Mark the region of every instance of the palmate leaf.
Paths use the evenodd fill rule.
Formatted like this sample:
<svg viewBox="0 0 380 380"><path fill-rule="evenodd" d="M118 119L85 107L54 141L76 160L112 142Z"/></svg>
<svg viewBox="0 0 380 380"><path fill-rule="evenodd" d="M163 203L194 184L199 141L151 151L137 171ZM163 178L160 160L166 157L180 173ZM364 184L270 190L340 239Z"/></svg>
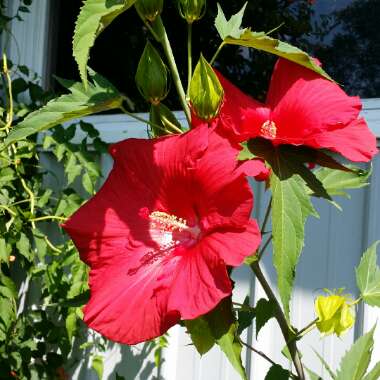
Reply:
<svg viewBox="0 0 380 380"><path fill-rule="evenodd" d="M85 0L78 16L76 23L73 39L73 54L79 68L80 76L86 89L88 85L87 76L87 63L89 59L90 50L94 44L97 37L116 17L125 11L134 4L135 0Z"/></svg>
<svg viewBox="0 0 380 380"><path fill-rule="evenodd" d="M370 331L359 338L346 353L342 359L340 365L340 367L337 373L336 380L361 380L364 376L368 368L371 358L374 341L373 336L376 325Z"/></svg>
<svg viewBox="0 0 380 380"><path fill-rule="evenodd" d="M361 260L359 265L356 269L356 276L357 284L364 302L372 306L380 307L380 269L377 265L377 256L376 252L377 246L380 242L380 241L377 241L365 252Z"/></svg>
<svg viewBox="0 0 380 380"><path fill-rule="evenodd" d="M63 85L68 88L70 94L63 95L48 102L45 106L30 114L20 123L13 128L3 144L8 145L35 133L48 129L60 124L77 118L111 109L119 108L123 100L122 96L119 93L110 83L98 74L90 71L92 81L86 89L82 83L59 80Z"/></svg>
<svg viewBox="0 0 380 380"><path fill-rule="evenodd" d="M230 298L226 298L219 303L216 308L207 314L195 320L184 322L195 346L200 354L204 354L216 343L224 353L231 364L239 374L242 380L247 380L247 376L241 359L242 345L238 337L238 323L232 310L232 302Z"/></svg>
<svg viewBox="0 0 380 380"><path fill-rule="evenodd" d="M332 80L330 76L319 66L316 60L315 60L305 52L298 48L285 42L273 38L264 32L256 32L252 31L248 28L243 30L241 27L242 19L246 4L241 11L227 20L220 5L218 5L218 14L215 23L217 29L224 44L238 45L253 48L273 54L287 59L305 67L317 73L330 80Z"/></svg>

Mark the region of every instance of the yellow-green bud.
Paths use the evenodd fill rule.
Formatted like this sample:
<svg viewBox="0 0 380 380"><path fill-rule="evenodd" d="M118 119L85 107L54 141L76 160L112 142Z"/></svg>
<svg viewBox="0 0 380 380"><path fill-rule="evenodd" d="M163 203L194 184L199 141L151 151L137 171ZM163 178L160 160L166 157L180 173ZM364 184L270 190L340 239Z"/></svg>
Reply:
<svg viewBox="0 0 380 380"><path fill-rule="evenodd" d="M335 334L339 336L344 332L352 327L355 321L355 318L352 311L353 307L351 297L333 294L328 296L319 296L315 302L315 310L319 320L315 323L318 329L323 335Z"/></svg>
<svg viewBox="0 0 380 380"><path fill-rule="evenodd" d="M181 130L181 125L175 116L169 108L164 105L165 104L160 103L159 105L151 105L150 116L150 122L152 123L151 127L154 137L156 137L174 133L179 133Z"/></svg>
<svg viewBox="0 0 380 380"><path fill-rule="evenodd" d="M136 83L139 90L143 97L149 102L158 105L167 95L169 90L168 85L168 70L157 51L149 41L147 43L139 62L135 78Z"/></svg>
<svg viewBox="0 0 380 380"><path fill-rule="evenodd" d="M135 4L136 9L139 14L149 21L152 22L161 14L163 7L163 0L137 0Z"/></svg>
<svg viewBox="0 0 380 380"><path fill-rule="evenodd" d="M209 121L216 117L219 113L222 102L223 102L224 94L223 88L217 76L210 65L201 54L200 59L195 69L190 85L190 89L189 93L191 105L196 115L202 120Z"/></svg>
<svg viewBox="0 0 380 380"><path fill-rule="evenodd" d="M178 0L178 4L180 15L190 24L202 18L204 15L206 11L206 0Z"/></svg>

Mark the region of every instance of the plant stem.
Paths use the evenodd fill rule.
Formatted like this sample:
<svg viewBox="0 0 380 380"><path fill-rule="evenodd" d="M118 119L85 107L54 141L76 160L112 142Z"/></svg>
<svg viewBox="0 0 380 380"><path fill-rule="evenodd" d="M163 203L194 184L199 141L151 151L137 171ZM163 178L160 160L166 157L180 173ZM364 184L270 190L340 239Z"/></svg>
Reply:
<svg viewBox="0 0 380 380"><path fill-rule="evenodd" d="M187 92L186 94L188 99L189 97L190 85L192 77L192 23L188 23L187 26L188 35L187 42L188 63L188 75L187 88Z"/></svg>
<svg viewBox="0 0 380 380"><path fill-rule="evenodd" d="M297 337L301 337L305 335L309 332L314 329L318 320L318 318L317 318L311 322L306 326L297 332Z"/></svg>
<svg viewBox="0 0 380 380"><path fill-rule="evenodd" d="M213 65L221 50L224 46L225 45L223 41L219 46L216 52L212 58L210 62L211 67Z"/></svg>
<svg viewBox="0 0 380 380"><path fill-rule="evenodd" d="M173 79L183 110L185 114L190 127L191 125L191 118L189 105L187 104L186 97L180 77L175 60L169 40L164 26L162 20L160 16L158 16L155 21L155 26L157 27L157 31L166 56L169 64Z"/></svg>
<svg viewBox="0 0 380 380"><path fill-rule="evenodd" d="M46 216L34 218L30 219L30 221L36 222L48 220L56 220L65 221L68 219L66 218L53 215L49 216Z"/></svg>
<svg viewBox="0 0 380 380"><path fill-rule="evenodd" d="M305 376L303 367L297 347L296 342L292 337L294 335L288 325L287 321L280 305L270 286L265 277L260 267L258 262L253 262L250 266L264 290L269 300L273 302L276 308L276 313L275 317L279 325L288 348L293 362L298 376L299 380L305 380Z"/></svg>
<svg viewBox="0 0 380 380"><path fill-rule="evenodd" d="M259 250L257 254L258 260L259 261L260 261L266 249L269 245L272 240L273 236L272 233L271 235L267 240L263 247Z"/></svg>
<svg viewBox="0 0 380 380"><path fill-rule="evenodd" d="M266 212L263 223L261 229L261 234L265 233L265 229L267 224L269 220L272 204L272 200L273 198L271 197L267 207Z"/></svg>
<svg viewBox="0 0 380 380"><path fill-rule="evenodd" d="M147 28L151 33L157 42L161 41L159 37L153 29L149 22L146 19L139 11L137 7L135 7L136 11L143 22Z"/></svg>
<svg viewBox="0 0 380 380"><path fill-rule="evenodd" d="M127 115L139 121L149 125L153 127L161 130L167 133L169 132L163 128L162 127L143 118L133 113L128 111L122 106L119 106L120 110ZM179 133L183 133L183 131L175 126L174 124L171 124L171 128L175 130L175 131Z"/></svg>

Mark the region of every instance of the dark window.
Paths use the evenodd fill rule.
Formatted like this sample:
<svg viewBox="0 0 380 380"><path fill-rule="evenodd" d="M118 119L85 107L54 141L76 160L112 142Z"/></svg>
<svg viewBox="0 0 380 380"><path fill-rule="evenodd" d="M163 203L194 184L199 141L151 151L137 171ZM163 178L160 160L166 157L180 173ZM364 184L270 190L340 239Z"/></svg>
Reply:
<svg viewBox="0 0 380 380"><path fill-rule="evenodd" d="M253 30L268 31L284 23L272 36L286 40L307 51L321 60L325 68L338 83L342 84L347 92L365 97L380 97L380 35L377 31L380 18L380 0L249 0L244 20L244 25L251 25ZM146 111L148 107L139 94L134 83L134 76L139 59L149 34L143 27L135 11L131 9L116 19L99 37L91 53L90 66L113 82L119 89L130 97L135 103L137 111ZM218 68L230 79L245 91L260 99L264 99L275 58L271 55L253 50L229 46L222 51L217 62ZM77 68L71 56L71 43L75 20L81 3L76 0L58 0L56 23L57 31L55 66L54 73L61 77L78 79ZM166 7L163 16L183 78L185 78L186 59L185 24L179 17L174 6L174 1L166 0ZM208 59L213 55L220 41L213 26L216 10L216 1L210 0L207 14L202 21L194 25L194 40L198 46L194 52L195 61L201 50ZM237 12L247 0L219 0L227 15ZM180 108L173 88L166 103L173 108Z"/></svg>

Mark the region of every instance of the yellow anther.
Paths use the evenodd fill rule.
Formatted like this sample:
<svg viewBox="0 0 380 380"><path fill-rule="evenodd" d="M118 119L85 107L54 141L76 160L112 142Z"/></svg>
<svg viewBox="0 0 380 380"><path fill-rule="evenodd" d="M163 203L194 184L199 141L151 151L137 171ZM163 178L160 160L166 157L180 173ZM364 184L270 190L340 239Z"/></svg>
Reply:
<svg viewBox="0 0 380 380"><path fill-rule="evenodd" d="M174 215L171 215L164 212L158 211L154 211L149 215L149 219L160 228L167 230L177 230L181 231L188 228L186 220L179 218Z"/></svg>
<svg viewBox="0 0 380 380"><path fill-rule="evenodd" d="M277 129L276 125L274 121L267 120L262 124L260 132L262 136L268 138L272 139L276 138L277 130Z"/></svg>

